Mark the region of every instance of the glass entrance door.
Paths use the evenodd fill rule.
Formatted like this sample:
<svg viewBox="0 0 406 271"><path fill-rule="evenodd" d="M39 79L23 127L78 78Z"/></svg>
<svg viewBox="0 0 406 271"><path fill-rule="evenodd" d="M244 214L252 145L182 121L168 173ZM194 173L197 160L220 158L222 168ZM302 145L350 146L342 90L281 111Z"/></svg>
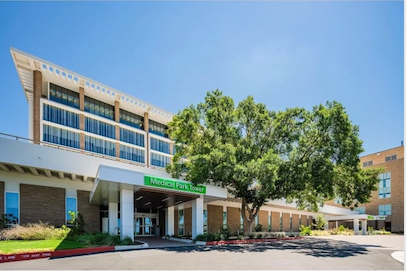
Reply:
<svg viewBox="0 0 406 271"><path fill-rule="evenodd" d="M156 225L157 219L154 217L145 216L143 217L136 217L135 222L135 235L149 236L153 236L155 235Z"/></svg>

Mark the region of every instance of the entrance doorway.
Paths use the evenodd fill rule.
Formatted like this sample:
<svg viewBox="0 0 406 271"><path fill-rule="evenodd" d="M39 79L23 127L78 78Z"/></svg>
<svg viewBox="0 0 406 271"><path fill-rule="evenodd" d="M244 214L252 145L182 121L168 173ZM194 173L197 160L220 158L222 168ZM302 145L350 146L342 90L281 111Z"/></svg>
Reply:
<svg viewBox="0 0 406 271"><path fill-rule="evenodd" d="M155 236L156 229L157 223L157 214L137 214L134 222L135 224L135 235L138 236Z"/></svg>

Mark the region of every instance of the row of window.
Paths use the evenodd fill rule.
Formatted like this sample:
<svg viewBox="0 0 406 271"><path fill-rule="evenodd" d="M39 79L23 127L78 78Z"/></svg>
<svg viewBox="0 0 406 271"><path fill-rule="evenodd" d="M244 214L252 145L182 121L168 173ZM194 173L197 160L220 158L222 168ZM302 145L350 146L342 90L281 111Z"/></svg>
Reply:
<svg viewBox="0 0 406 271"><path fill-rule="evenodd" d="M167 156L163 155L160 155L155 153L151 153L151 165L159 167L161 167L165 168L167 164L170 164L171 158Z"/></svg>
<svg viewBox="0 0 406 271"><path fill-rule="evenodd" d="M85 118L85 131L103 136L110 138L115 139L115 126L98 120L86 117Z"/></svg>
<svg viewBox="0 0 406 271"><path fill-rule="evenodd" d="M6 192L5 195L5 214L13 216L12 217L12 221L16 223L19 223L20 218L19 203L19 193L15 192ZM66 221L68 225L72 223L72 219L76 216L77 210L77 199L75 198L67 197L66 200Z"/></svg>
<svg viewBox="0 0 406 271"><path fill-rule="evenodd" d="M144 150L142 150L123 145L120 145L120 158L121 158L138 162L143 163L145 163L145 154Z"/></svg>
<svg viewBox="0 0 406 271"><path fill-rule="evenodd" d="M136 128L143 129L144 119L144 118L140 116L122 109L120 109L120 123L122 123Z"/></svg>
<svg viewBox="0 0 406 271"><path fill-rule="evenodd" d="M47 125L43 125L43 141L52 143L69 147L74 148L80 148L80 135L81 134L70 131L51 126Z"/></svg>
<svg viewBox="0 0 406 271"><path fill-rule="evenodd" d="M169 137L167 133L167 131L168 127L165 125L152 120L149 120L149 132L168 138Z"/></svg>
<svg viewBox="0 0 406 271"><path fill-rule="evenodd" d="M114 120L114 106L111 105L95 99L85 96L84 101L84 111L87 112L104 117L109 119Z"/></svg>
<svg viewBox="0 0 406 271"><path fill-rule="evenodd" d="M150 140L151 146L149 147L153 150L154 150L165 153L170 154L170 143L165 141L164 141L151 137Z"/></svg>
<svg viewBox="0 0 406 271"><path fill-rule="evenodd" d="M385 162L392 161L397 159L397 155L392 155L385 157ZM371 165L373 165L373 161L372 160L370 161L363 162L363 167L373 166Z"/></svg>
<svg viewBox="0 0 406 271"><path fill-rule="evenodd" d="M79 109L79 93L62 87L54 84L50 83L50 100L75 108Z"/></svg>
<svg viewBox="0 0 406 271"><path fill-rule="evenodd" d="M53 122L58 124L70 127L77 129L79 129L80 125L80 119L78 114L65 110L55 107L51 106L47 104L43 104L43 119L47 121Z"/></svg>

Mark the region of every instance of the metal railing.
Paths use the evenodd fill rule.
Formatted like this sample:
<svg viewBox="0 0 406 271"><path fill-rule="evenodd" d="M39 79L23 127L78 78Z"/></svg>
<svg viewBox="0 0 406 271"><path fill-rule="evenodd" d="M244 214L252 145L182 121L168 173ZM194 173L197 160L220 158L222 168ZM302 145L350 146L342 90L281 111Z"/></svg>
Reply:
<svg viewBox="0 0 406 271"><path fill-rule="evenodd" d="M2 133L0 133L0 137L11 139L28 143L31 143L47 147L49 147L61 150L73 152L95 157L106 159L108 160L121 162L129 164L161 171L165 171L165 169L157 167L151 166L149 166L145 164L132 161L124 159L117 157L100 154L93 152L87 151L82 149L78 149L47 142L35 140L18 136Z"/></svg>

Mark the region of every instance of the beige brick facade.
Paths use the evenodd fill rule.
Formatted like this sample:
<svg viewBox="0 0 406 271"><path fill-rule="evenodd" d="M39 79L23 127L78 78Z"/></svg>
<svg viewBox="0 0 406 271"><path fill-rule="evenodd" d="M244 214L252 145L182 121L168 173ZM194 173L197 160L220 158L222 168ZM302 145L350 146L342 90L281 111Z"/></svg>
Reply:
<svg viewBox="0 0 406 271"><path fill-rule="evenodd" d="M268 229L268 211L261 211L261 209L258 213L258 220L259 224L263 225L262 226L262 231L267 231Z"/></svg>
<svg viewBox="0 0 406 271"><path fill-rule="evenodd" d="M79 109L82 111L84 111L84 97L85 97L84 93L84 89L83 87L79 87Z"/></svg>
<svg viewBox="0 0 406 271"><path fill-rule="evenodd" d="M90 192L88 191L77 190L77 209L83 216L85 224L85 230L91 232L98 232L101 230L100 227L100 209L99 205L90 204L89 202L89 198Z"/></svg>
<svg viewBox="0 0 406 271"><path fill-rule="evenodd" d="M60 226L65 224L65 188L59 188L22 184L20 184L20 216L21 224L30 223L36 223L40 221L44 222L48 222L56 226Z"/></svg>
<svg viewBox="0 0 406 271"><path fill-rule="evenodd" d="M119 101L116 100L114 106L114 119L116 122L120 122L120 106Z"/></svg>
<svg viewBox="0 0 406 271"><path fill-rule="evenodd" d="M301 215L301 225L308 226L308 216L306 215Z"/></svg>
<svg viewBox="0 0 406 271"><path fill-rule="evenodd" d="M184 210L184 235L189 236L193 235L192 234L192 208L187 208L185 209Z"/></svg>
<svg viewBox="0 0 406 271"><path fill-rule="evenodd" d="M282 230L286 232L290 232L291 231L290 226L290 214L288 213L282 213Z"/></svg>
<svg viewBox="0 0 406 271"><path fill-rule="evenodd" d="M33 92L33 140L36 141L40 141L41 138L40 133L41 129L40 124L41 119L40 116L41 107L40 109L40 99L42 95L42 75L41 71L34 71L33 74L33 83L34 87Z"/></svg>
<svg viewBox="0 0 406 271"><path fill-rule="evenodd" d="M227 207L227 225L229 229L233 232L236 232L240 230L240 210L239 208L231 207Z"/></svg>
<svg viewBox="0 0 406 271"><path fill-rule="evenodd" d="M292 231L294 232L298 232L299 230L299 215L297 214L292 214Z"/></svg>
<svg viewBox="0 0 406 271"><path fill-rule="evenodd" d="M361 157L360 159L362 168L364 162L372 161L372 166L363 168L377 168L381 167L384 168L384 172L391 172L391 197L379 199L379 191L377 190L372 192L370 200L370 203L358 205L361 207L365 207L366 214L373 215L379 215L379 205L391 204L392 214L387 216L385 222L390 222L392 232L404 232L404 157L404 146L399 147L387 150ZM369 221L368 226L381 229L381 228L386 227L384 221ZM395 155L398 157L394 160L385 162L385 157ZM334 201L330 201L325 204L341 207L343 206L340 204L335 204ZM352 226L350 222L345 225L350 225L352 229Z"/></svg>
<svg viewBox="0 0 406 271"><path fill-rule="evenodd" d="M222 228L223 224L223 207L221 206L211 205L207 205L208 219L208 232L211 233L216 233Z"/></svg>
<svg viewBox="0 0 406 271"><path fill-rule="evenodd" d="M280 231L280 213L278 212L271 212L271 231L276 232L276 231Z"/></svg>

